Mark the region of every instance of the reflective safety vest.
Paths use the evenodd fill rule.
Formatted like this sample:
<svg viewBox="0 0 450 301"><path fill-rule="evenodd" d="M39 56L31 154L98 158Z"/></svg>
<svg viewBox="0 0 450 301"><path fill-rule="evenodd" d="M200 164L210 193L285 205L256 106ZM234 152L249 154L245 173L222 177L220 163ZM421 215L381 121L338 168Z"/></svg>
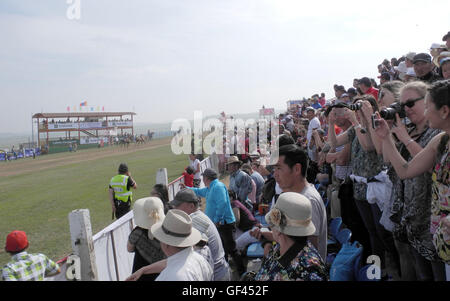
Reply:
<svg viewBox="0 0 450 301"><path fill-rule="evenodd" d="M111 187L114 191L114 198L121 201L126 202L130 199L131 202L132 196L132 192L129 190L127 190L128 176L119 174L115 176L111 179L110 184Z"/></svg>

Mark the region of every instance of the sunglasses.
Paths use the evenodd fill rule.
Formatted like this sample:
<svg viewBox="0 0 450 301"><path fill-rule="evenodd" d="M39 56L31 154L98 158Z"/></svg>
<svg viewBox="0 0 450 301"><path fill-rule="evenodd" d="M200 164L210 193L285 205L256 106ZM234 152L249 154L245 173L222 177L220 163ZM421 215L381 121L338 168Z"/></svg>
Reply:
<svg viewBox="0 0 450 301"><path fill-rule="evenodd" d="M414 107L415 103L420 100L424 99L424 97L420 97L415 99L410 99L406 101L407 102L401 104L401 108L404 109L406 105L409 109L410 108Z"/></svg>

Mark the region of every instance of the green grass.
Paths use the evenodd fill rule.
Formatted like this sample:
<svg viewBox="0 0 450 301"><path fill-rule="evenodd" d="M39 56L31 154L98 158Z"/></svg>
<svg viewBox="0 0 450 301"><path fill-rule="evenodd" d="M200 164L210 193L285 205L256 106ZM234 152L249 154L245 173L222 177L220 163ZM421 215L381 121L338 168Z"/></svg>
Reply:
<svg viewBox="0 0 450 301"><path fill-rule="evenodd" d="M68 214L75 209L89 209L90 213L93 235L111 223L111 206L108 197L108 185L111 177L115 175L120 162L127 162L132 176L138 184L138 189L133 191L133 200L148 196L155 181L157 168L167 168L169 181L177 178L188 164L188 158L184 155L177 156L172 153L169 146L162 146L154 149L138 151L130 154L119 154L115 156L91 161L52 168L38 172L0 178L0 245L0 268L10 260L10 255L3 250L7 234L14 230L22 230L26 232L30 243L29 252L34 253L43 253L55 260L61 259L72 252L71 247ZM58 153L54 158L64 155Z"/></svg>

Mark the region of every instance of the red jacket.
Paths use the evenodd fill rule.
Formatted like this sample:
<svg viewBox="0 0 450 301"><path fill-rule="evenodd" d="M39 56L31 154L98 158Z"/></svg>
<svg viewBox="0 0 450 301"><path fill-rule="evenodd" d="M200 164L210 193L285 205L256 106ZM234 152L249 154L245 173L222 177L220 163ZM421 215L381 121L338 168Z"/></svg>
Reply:
<svg viewBox="0 0 450 301"><path fill-rule="evenodd" d="M188 174L185 170L182 175L184 176L184 184L188 187L193 187L193 184L194 174Z"/></svg>
<svg viewBox="0 0 450 301"><path fill-rule="evenodd" d="M374 97L378 102L378 94L379 90L375 88L371 87L370 87L365 94L369 94L373 96L374 96Z"/></svg>

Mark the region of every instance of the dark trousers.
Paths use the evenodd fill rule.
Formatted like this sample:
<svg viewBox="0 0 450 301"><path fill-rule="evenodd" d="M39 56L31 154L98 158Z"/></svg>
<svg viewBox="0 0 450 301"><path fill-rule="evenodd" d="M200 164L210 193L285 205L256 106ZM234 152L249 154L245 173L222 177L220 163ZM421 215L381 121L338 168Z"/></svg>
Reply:
<svg viewBox="0 0 450 301"><path fill-rule="evenodd" d="M115 215L116 219L118 219L130 211L131 203L131 201L125 202L117 200L113 200L115 201L115 209L116 207Z"/></svg>
<svg viewBox="0 0 450 301"><path fill-rule="evenodd" d="M225 253L226 260L230 255L236 265L237 272L238 270L239 275L242 275L246 270L244 266L242 257L239 254L236 247L236 243L233 237L233 233L235 230L235 222L230 224L226 224L218 226L218 231L220 235Z"/></svg>
<svg viewBox="0 0 450 301"><path fill-rule="evenodd" d="M355 200L356 205L366 228L369 233L372 250L373 254L378 256L381 260L381 266L385 268L385 251L389 252L394 262L397 266L397 269L400 265L399 260L399 256L395 246L394 239L392 233L386 230L379 222L382 213L377 204L370 204L365 200Z"/></svg>
<svg viewBox="0 0 450 301"><path fill-rule="evenodd" d="M414 247L409 246L412 254L415 260L416 274L419 281L446 281L445 266L443 262L438 260L434 261L430 261L425 258L418 253Z"/></svg>

